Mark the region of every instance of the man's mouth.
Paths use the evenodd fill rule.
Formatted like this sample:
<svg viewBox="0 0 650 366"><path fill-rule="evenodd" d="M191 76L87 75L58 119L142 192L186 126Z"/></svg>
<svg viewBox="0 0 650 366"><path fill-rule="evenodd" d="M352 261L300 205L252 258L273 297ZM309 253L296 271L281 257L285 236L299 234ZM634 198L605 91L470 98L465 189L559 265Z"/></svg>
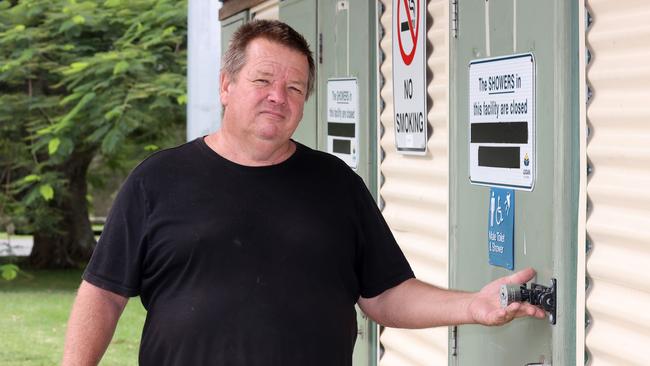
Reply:
<svg viewBox="0 0 650 366"><path fill-rule="evenodd" d="M259 113L265 115L266 115L276 119L284 119L285 117L283 113L277 111L269 110L264 110Z"/></svg>

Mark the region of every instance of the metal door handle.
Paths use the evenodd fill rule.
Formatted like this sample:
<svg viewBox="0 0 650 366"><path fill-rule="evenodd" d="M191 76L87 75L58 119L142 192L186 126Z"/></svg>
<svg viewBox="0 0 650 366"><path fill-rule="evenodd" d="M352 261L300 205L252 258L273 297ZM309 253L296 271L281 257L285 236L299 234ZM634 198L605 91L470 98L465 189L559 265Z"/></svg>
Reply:
<svg viewBox="0 0 650 366"><path fill-rule="evenodd" d="M553 278L549 287L533 283L532 283L530 288L527 288L525 284L519 286L515 285L502 285L500 289L500 301L503 308L514 302L528 302L533 305L537 306L549 313L549 320L552 324L556 324L556 285L557 281ZM537 364L528 364L532 366Z"/></svg>

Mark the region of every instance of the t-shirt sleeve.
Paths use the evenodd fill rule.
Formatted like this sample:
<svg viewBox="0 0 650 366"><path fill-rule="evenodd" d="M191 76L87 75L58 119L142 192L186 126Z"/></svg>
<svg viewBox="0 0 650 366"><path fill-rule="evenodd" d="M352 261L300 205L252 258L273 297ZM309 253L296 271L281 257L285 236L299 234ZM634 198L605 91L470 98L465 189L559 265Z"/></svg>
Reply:
<svg viewBox="0 0 650 366"><path fill-rule="evenodd" d="M367 298L375 297L385 291L400 284L406 280L415 277L410 265L398 245L389 227L371 195L362 180L355 173L355 194L359 219L357 225L360 254L357 266L357 270L360 281L360 292L362 297Z"/></svg>
<svg viewBox="0 0 650 366"><path fill-rule="evenodd" d="M116 198L111 209L99 240L89 263L82 276L84 280L98 287L126 297L136 296L140 294L141 282L141 265L145 250L145 237L147 218L147 203L141 181L132 174L125 181Z"/></svg>

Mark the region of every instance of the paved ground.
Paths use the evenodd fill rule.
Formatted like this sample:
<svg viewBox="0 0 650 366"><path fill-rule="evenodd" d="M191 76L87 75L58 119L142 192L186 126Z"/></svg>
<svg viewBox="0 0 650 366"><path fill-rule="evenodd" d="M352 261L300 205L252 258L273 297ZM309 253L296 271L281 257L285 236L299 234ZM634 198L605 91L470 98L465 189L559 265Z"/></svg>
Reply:
<svg viewBox="0 0 650 366"><path fill-rule="evenodd" d="M0 256L29 256L31 252L33 245L33 238L30 236L11 237L9 240L6 236L4 237L0 237Z"/></svg>

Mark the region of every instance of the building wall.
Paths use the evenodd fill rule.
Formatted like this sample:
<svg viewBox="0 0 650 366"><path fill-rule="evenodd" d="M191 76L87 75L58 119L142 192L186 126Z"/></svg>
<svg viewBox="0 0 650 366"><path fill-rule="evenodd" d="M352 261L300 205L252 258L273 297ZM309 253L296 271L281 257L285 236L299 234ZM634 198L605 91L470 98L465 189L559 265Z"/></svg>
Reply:
<svg viewBox="0 0 650 366"><path fill-rule="evenodd" d="M218 14L221 3L216 0L190 0L188 4L188 64L187 79L188 89L186 138L189 141L215 131L220 127L221 119L221 105L219 97L219 72L221 61L221 25L218 20Z"/></svg>
<svg viewBox="0 0 650 366"><path fill-rule="evenodd" d="M592 93L586 109L589 136L586 149L588 164L586 236L588 252L586 262L588 288L586 295L587 326L586 335L587 363L594 366L607 365L650 365L650 351L646 348L650 343L650 229L650 100L650 25L650 3L646 0L632 0L621 2L602 0L586 0L587 11L591 14L592 22L586 31L586 45L592 55L586 71L586 80Z"/></svg>
<svg viewBox="0 0 650 366"><path fill-rule="evenodd" d="M448 281L448 67L449 63L448 28L448 1L436 0L428 1L427 40L428 87L429 105L428 118L430 134L426 156L410 156L397 153L395 146L392 77L392 0L382 0L384 11L380 21L384 31L380 46L384 56L380 67L383 83L380 94L384 106L380 116L382 134L380 144L382 160L380 164L380 199L384 215L397 240L411 264L418 278L441 287L447 287ZM379 364L383 366L447 365L447 327L423 330L409 330L385 329L380 339L386 351Z"/></svg>

